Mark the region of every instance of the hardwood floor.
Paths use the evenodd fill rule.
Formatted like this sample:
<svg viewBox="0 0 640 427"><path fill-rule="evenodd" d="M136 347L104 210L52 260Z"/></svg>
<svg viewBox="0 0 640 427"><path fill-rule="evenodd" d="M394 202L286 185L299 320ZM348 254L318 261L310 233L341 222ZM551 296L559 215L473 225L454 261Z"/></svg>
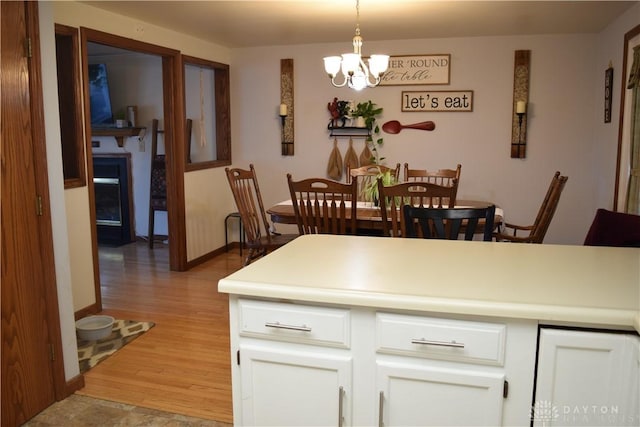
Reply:
<svg viewBox="0 0 640 427"><path fill-rule="evenodd" d="M185 272L169 272L168 246L159 244L151 251L143 241L116 248L100 248L100 272L104 313L122 319L156 322L155 327L105 360L85 374L85 387L76 393L98 398L232 424L231 376L230 371L228 302L228 295L217 293L217 283L219 279L241 268L242 262L238 248Z"/></svg>

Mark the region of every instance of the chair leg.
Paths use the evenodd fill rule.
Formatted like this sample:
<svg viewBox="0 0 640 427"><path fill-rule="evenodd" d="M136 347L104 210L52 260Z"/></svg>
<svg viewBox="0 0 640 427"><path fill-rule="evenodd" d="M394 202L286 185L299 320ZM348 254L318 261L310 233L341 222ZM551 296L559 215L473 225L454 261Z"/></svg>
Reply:
<svg viewBox="0 0 640 427"><path fill-rule="evenodd" d="M248 253L243 264L243 267L249 265L253 259L255 250L254 248L251 248Z"/></svg>

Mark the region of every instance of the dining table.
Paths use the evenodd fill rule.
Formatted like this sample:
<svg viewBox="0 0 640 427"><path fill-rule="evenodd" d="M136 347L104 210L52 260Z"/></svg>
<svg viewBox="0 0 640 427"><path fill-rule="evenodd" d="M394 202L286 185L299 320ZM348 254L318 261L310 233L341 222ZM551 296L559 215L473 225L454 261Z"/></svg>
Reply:
<svg viewBox="0 0 640 427"><path fill-rule="evenodd" d="M358 201L356 211L356 222L358 230L375 233L381 233L383 229L382 218L380 207L373 204L373 202ZM267 209L267 214L269 214L272 222L283 224L297 224L292 200L288 199L280 202ZM490 202L477 200L457 200L454 208L483 208L495 204ZM494 226L497 228L502 224L504 213L501 208L496 207L494 222ZM350 218L350 209L347 213L347 218Z"/></svg>

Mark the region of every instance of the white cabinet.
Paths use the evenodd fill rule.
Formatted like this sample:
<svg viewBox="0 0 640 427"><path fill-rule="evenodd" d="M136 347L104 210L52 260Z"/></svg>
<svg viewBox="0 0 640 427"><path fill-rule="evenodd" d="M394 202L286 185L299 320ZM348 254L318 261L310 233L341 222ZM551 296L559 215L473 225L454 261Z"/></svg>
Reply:
<svg viewBox="0 0 640 427"><path fill-rule="evenodd" d="M438 426L502 426L505 381L504 361L505 353L506 324L448 319L392 313L376 313L377 384L380 391L378 405L380 418L385 426L429 425Z"/></svg>
<svg viewBox="0 0 640 427"><path fill-rule="evenodd" d="M234 417L234 425L326 426L381 425L387 426L426 425L527 425L532 393L537 325L533 322L489 322L424 316L417 313L381 312L365 307L329 307L306 304L246 299L230 296L230 311ZM509 396L504 398L505 380L510 381Z"/></svg>
<svg viewBox="0 0 640 427"><path fill-rule="evenodd" d="M498 426L502 424L504 374L484 371L480 369L454 369L437 366L422 366L416 363L397 363L379 362L377 372L379 389L379 416L385 426Z"/></svg>
<svg viewBox="0 0 640 427"><path fill-rule="evenodd" d="M534 404L534 426L565 426L640 425L639 406L639 378L638 357L639 337L631 333L627 334L545 328L541 328L540 334L536 389Z"/></svg>
<svg viewBox="0 0 640 427"><path fill-rule="evenodd" d="M352 358L350 348L350 310L261 301L234 299L230 305L232 332L232 351L235 355L233 371L234 424L250 426L308 426L351 425Z"/></svg>
<svg viewBox="0 0 640 427"><path fill-rule="evenodd" d="M349 426L350 412L347 407L351 390L351 359L347 356L336 355L321 351L301 350L284 346L276 350L250 345L240 345L240 365L242 369L242 425L278 426L322 426L339 425L341 416Z"/></svg>

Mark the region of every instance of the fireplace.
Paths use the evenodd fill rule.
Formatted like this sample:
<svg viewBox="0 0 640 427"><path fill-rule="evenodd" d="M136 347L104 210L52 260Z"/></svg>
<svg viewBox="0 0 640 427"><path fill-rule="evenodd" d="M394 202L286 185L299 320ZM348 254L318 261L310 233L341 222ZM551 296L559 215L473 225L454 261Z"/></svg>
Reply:
<svg viewBox="0 0 640 427"><path fill-rule="evenodd" d="M98 244L117 246L133 242L135 238L133 223L133 210L130 161L130 154L120 155L94 155L93 161L96 221Z"/></svg>

